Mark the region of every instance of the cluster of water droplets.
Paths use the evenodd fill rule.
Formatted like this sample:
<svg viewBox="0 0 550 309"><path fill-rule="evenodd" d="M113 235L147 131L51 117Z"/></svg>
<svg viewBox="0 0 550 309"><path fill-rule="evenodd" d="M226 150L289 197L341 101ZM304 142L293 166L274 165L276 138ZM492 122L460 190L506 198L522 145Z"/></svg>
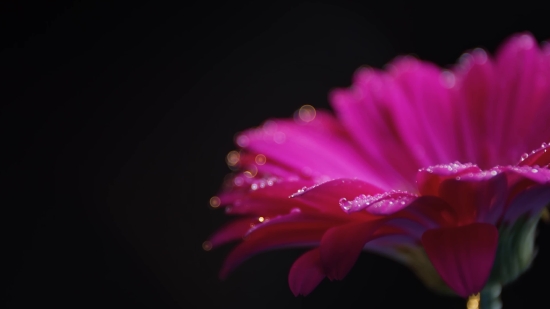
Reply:
<svg viewBox="0 0 550 309"><path fill-rule="evenodd" d="M300 196L313 189L331 180L330 178L326 177L320 177L318 180L317 184L314 185L309 187L305 186L298 190L294 193L289 196L289 198L294 198Z"/></svg>
<svg viewBox="0 0 550 309"><path fill-rule="evenodd" d="M348 200L345 198L340 199L339 204L342 209L347 213L351 213L364 210L374 214L389 214L397 211L403 208L415 199L418 196L405 191L396 190L386 192L373 195L367 195L363 194L358 196L352 200Z"/></svg>
<svg viewBox="0 0 550 309"><path fill-rule="evenodd" d="M535 166L513 166L507 167L507 169L516 172L520 174L525 175L525 177L539 181L546 182L550 182L550 170L546 168L542 168L537 165L533 165Z"/></svg>
<svg viewBox="0 0 550 309"><path fill-rule="evenodd" d="M547 143L543 142L540 148L535 150L531 151L531 153L525 153L521 156L520 161L522 162L524 161L532 155L537 154L535 153L541 152L545 153L547 152L550 145ZM548 165L547 165L543 167L548 167Z"/></svg>
<svg viewBox="0 0 550 309"><path fill-rule="evenodd" d="M491 169L493 170L484 171L480 171L475 173L471 173L465 174L458 176L455 177L456 180L481 180L490 178L495 176L501 172L497 169Z"/></svg>
<svg viewBox="0 0 550 309"><path fill-rule="evenodd" d="M454 162L449 164L443 164L431 166L426 168L422 168L417 171L422 172L426 171L424 172L439 174L453 174L466 169L472 168L476 168L478 166L477 165L470 163L461 163L457 161Z"/></svg>

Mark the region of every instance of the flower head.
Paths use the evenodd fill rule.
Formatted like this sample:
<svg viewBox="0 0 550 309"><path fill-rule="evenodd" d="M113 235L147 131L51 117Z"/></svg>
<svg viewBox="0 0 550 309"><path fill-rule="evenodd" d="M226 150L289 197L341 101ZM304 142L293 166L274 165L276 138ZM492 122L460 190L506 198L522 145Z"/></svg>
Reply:
<svg viewBox="0 0 550 309"><path fill-rule="evenodd" d="M213 235L208 244L215 247L231 241L241 241L227 258L221 272L223 278L247 258L261 251L296 246L311 248L290 267L289 284L295 295L309 293L326 277L333 279L344 279L363 250L377 252L411 267L428 286L439 291L451 291L465 298L489 286L506 284L527 269L533 257L533 229L543 209L550 201L550 156L545 143L550 137L550 46L540 47L529 33L512 36L492 58L479 48L464 54L456 66L447 71L413 57L401 57L393 61L385 71L369 68L358 69L350 88L333 90L330 97L336 115L307 105L301 108L292 119L272 119L237 136L236 143L241 148L228 154L228 163L235 172L226 181L223 189L215 201L215 206L225 206L226 212L240 217Z"/></svg>

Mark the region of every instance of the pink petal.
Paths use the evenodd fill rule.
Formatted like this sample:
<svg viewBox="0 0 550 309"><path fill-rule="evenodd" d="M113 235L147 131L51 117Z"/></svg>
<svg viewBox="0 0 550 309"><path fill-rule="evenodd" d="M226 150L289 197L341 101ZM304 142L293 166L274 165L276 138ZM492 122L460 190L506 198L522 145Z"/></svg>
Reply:
<svg viewBox="0 0 550 309"><path fill-rule="evenodd" d="M358 153L355 143L337 121L329 113L318 110L314 119L307 123L297 123L293 120L284 120L280 119L267 121L262 127L246 131L237 137L237 143L247 151L264 155L267 161L274 160L280 164L300 173L307 172L313 177L369 177L371 171L366 166L364 158Z"/></svg>
<svg viewBox="0 0 550 309"><path fill-rule="evenodd" d="M460 149L454 141L454 137L458 134L450 124L453 118L453 106L449 90L450 85L446 84L442 77L442 70L438 67L431 63L422 61L410 56L404 56L392 61L389 66L389 73L394 79L396 88L387 95L395 98L389 102L393 111L397 127L401 135L402 145L408 148L402 150L409 150L421 165L418 166L427 166L442 162L448 162L452 160L463 159L460 155Z"/></svg>
<svg viewBox="0 0 550 309"><path fill-rule="evenodd" d="M498 232L494 225L482 223L473 223L473 224L457 227L432 229L425 232L422 238L422 243L430 260L444 281L459 295L465 298L482 290L489 276L494 260L498 243Z"/></svg>
<svg viewBox="0 0 550 309"><path fill-rule="evenodd" d="M550 83L548 62L539 48L535 38L529 33L522 33L513 36L505 42L499 50L496 57L497 73L500 88L496 99L500 106L492 115L491 125L497 130L493 136L498 141L501 159L493 164L507 164L520 157L525 150L532 149L541 144L541 137L546 139L550 134L550 128L547 124L547 118L550 111L549 100Z"/></svg>
<svg viewBox="0 0 550 309"><path fill-rule="evenodd" d="M316 248L305 253L294 262L290 270L288 278L289 285L291 290L295 296L302 295L307 295L313 291L325 277L320 258L320 250Z"/></svg>
<svg viewBox="0 0 550 309"><path fill-rule="evenodd" d="M366 243L373 238L373 234L380 225L373 222L356 222L332 228L325 233L321 241L320 249L323 268L325 273L330 280L342 280L351 269L358 258Z"/></svg>
<svg viewBox="0 0 550 309"><path fill-rule="evenodd" d="M355 88L334 90L330 95L330 101L337 114L339 119L358 143L366 157L366 161L373 172L371 178L378 182L382 183L384 188L391 188L398 184L409 183L408 175L413 171L417 164L406 166L401 158L408 156L400 152L399 138L391 128L394 122L391 118L391 112L375 98L379 92L385 92L386 90L375 91L384 86L380 73L369 70L369 77L365 78L364 87L372 87L374 91L363 90ZM388 156L392 157L388 161ZM414 187L411 182L410 187Z"/></svg>
<svg viewBox="0 0 550 309"><path fill-rule="evenodd" d="M473 162L486 168L492 166L499 153L493 136L499 132L492 126L487 126L487 120L491 118L495 110L499 108L496 96L499 90L494 63L484 50L478 48L462 55L459 63L454 70L456 83L455 87L451 89L455 98L454 106L461 109L453 116L460 131L456 135L456 141L463 153L466 162Z"/></svg>

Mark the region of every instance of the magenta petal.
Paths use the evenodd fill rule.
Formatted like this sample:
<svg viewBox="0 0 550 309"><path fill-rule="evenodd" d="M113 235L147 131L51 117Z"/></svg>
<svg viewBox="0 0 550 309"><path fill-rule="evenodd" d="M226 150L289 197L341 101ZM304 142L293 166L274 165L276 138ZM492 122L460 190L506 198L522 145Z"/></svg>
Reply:
<svg viewBox="0 0 550 309"><path fill-rule="evenodd" d="M549 148L547 144L543 143L541 148L535 150L529 154L525 154L521 159L521 161L517 164L520 166L526 166L524 165L533 166L547 167L550 163L550 151L548 151Z"/></svg>
<svg viewBox="0 0 550 309"><path fill-rule="evenodd" d="M432 166L425 168L419 170L416 176L417 185L421 195L427 195L438 196L439 192L439 187L444 180L459 177L466 174L473 173L477 173L482 171L476 165L469 163L465 164L459 163L451 163L448 164Z"/></svg>
<svg viewBox="0 0 550 309"><path fill-rule="evenodd" d="M320 247L321 259L325 273L330 280L342 280L352 268L358 258L366 243L373 238L374 232L378 229L378 224L371 222L361 222L357 223L352 223L332 228L327 231L322 238Z"/></svg>
<svg viewBox="0 0 550 309"><path fill-rule="evenodd" d="M307 252L298 258L293 264L290 270L288 278L288 282L291 290L295 296L302 295L307 295L313 291L325 277L320 258L320 250L316 248Z"/></svg>
<svg viewBox="0 0 550 309"><path fill-rule="evenodd" d="M308 188L302 189L290 196L324 212L330 212L342 215L346 215L345 214L340 207L340 200L345 199L353 199L361 194L372 195L384 192L382 190L366 182L354 179L336 179L319 184ZM364 216L372 216L365 212L364 211Z"/></svg>
<svg viewBox="0 0 550 309"><path fill-rule="evenodd" d="M422 237L422 243L431 262L442 278L457 294L465 298L482 290L489 276L494 260L498 243L498 232L494 225L482 223L474 223L469 225L457 227L432 229L425 232Z"/></svg>
<svg viewBox="0 0 550 309"><path fill-rule="evenodd" d="M321 110L317 110L315 118L308 123L298 123L294 120L274 119L265 122L262 127L248 130L238 135L236 143L247 151L259 154L263 154L268 162L273 160L279 164L297 172L309 174L313 177L368 177L373 173L365 165L363 157L357 151L357 147L339 122L329 113Z"/></svg>

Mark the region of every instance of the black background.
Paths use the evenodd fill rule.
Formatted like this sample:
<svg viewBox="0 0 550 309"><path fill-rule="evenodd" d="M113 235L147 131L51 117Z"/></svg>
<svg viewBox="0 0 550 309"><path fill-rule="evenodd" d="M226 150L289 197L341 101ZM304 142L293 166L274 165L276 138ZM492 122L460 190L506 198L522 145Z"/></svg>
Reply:
<svg viewBox="0 0 550 309"><path fill-rule="evenodd" d="M306 2L191 2L167 5L77 2L36 3L8 2L1 3L1 81L2 169L2 257L2 278L8 283L1 297L7 308L125 308L398 308L413 306L428 308L466 308L463 300L432 295L404 266L365 252L347 278L340 282L323 282L309 297L293 297L286 282L289 267L303 250L283 250L261 254L244 263L225 283L217 280L217 273L231 246L204 253L200 244L227 219L221 211L208 208L208 199L215 194L228 170L223 159L233 147L233 135L270 117L288 117L303 104L328 108L327 93L334 87L349 86L354 69L362 65L381 67L398 54L412 54L443 66L451 64L466 50L482 46L492 53L501 41L514 32L531 31L539 41L550 38L550 30L545 9L517 3L509 7L487 8L460 3L437 7L420 7L416 4L365 2L350 3ZM506 308L541 308L546 300L550 231L542 224L538 240L539 255L531 271L502 292Z"/></svg>

